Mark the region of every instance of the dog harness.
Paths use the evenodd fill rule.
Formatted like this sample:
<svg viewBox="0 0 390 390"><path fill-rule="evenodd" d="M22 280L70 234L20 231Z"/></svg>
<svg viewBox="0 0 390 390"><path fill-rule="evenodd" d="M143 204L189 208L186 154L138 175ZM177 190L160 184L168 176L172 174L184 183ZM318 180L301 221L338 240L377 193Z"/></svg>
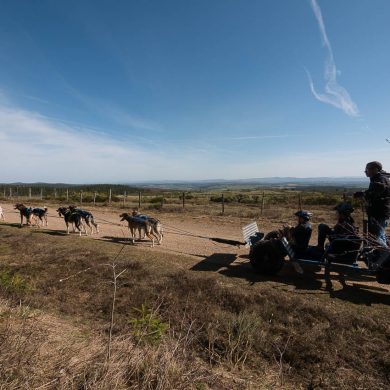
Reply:
<svg viewBox="0 0 390 390"><path fill-rule="evenodd" d="M150 217L146 215L141 214L137 214L137 215L133 217L139 218L145 220L151 219L150 218Z"/></svg>
<svg viewBox="0 0 390 390"><path fill-rule="evenodd" d="M81 209L74 209L74 213L76 213L80 215L81 217L86 218L90 217L92 214L89 212L85 211Z"/></svg>
<svg viewBox="0 0 390 390"><path fill-rule="evenodd" d="M131 216L130 219L132 222L140 223L144 223L144 222L148 220L146 219L141 217L137 215L138 216Z"/></svg>
<svg viewBox="0 0 390 390"><path fill-rule="evenodd" d="M32 213L35 215L41 215L45 214L45 210L40 208L34 208L33 210L32 208Z"/></svg>
<svg viewBox="0 0 390 390"><path fill-rule="evenodd" d="M147 221L151 223L151 224L155 224L159 222L158 220L154 218L147 215L139 214L135 215L137 216L133 216L133 218L138 218L144 220L142 221Z"/></svg>

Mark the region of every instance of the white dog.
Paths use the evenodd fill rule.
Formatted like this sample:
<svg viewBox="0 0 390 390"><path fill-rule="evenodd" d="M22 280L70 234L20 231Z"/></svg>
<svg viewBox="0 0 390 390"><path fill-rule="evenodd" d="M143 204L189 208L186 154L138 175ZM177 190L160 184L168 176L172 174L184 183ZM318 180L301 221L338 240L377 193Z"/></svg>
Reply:
<svg viewBox="0 0 390 390"><path fill-rule="evenodd" d="M5 221L4 213L2 208L0 205L0 220Z"/></svg>

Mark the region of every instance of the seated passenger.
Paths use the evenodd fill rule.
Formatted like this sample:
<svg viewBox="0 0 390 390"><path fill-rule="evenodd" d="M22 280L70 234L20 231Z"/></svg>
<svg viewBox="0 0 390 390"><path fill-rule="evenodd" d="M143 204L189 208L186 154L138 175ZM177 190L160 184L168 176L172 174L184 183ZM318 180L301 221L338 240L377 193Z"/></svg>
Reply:
<svg viewBox="0 0 390 390"><path fill-rule="evenodd" d="M353 224L355 223L353 218L351 215L354 210L351 204L343 202L334 207L337 213L338 223L332 228L325 224L320 224L318 228L318 250L324 251L325 240L328 238L330 242L333 239L337 237L350 236L356 235L358 232L358 228Z"/></svg>
<svg viewBox="0 0 390 390"><path fill-rule="evenodd" d="M313 213L303 210L298 211L294 215L298 217L298 225L290 229L291 239L291 245L296 255L299 256L306 252L308 248L312 232L312 227L310 223L310 219Z"/></svg>

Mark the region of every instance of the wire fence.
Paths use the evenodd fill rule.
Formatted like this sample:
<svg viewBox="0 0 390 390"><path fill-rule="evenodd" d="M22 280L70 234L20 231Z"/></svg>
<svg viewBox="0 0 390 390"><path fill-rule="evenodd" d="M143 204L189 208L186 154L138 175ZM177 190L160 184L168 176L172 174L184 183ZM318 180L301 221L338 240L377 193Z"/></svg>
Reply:
<svg viewBox="0 0 390 390"><path fill-rule="evenodd" d="M346 190L320 191L302 191L269 189L265 190L242 191L232 190L206 192L202 191L178 191L138 190L123 186L101 186L67 187L15 185L3 185L0 189L0 200L19 202L28 204L37 201L70 204L76 203L81 204L112 206L120 206L128 208L138 208L176 210L188 210L200 207L211 209L219 213L223 214L228 210L243 208L254 210L260 215L269 210L282 206L297 210L314 206L327 206L334 205L343 200L354 202Z"/></svg>

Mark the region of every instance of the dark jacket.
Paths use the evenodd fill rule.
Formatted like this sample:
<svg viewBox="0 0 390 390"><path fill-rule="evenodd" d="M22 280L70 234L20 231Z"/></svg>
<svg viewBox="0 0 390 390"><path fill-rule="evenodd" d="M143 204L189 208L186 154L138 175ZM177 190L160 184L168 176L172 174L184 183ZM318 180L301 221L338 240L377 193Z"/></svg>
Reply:
<svg viewBox="0 0 390 390"><path fill-rule="evenodd" d="M383 173L379 173L370 179L370 184L368 190L364 194L365 199L367 204L366 209L368 216L379 218L390 218L390 181Z"/></svg>
<svg viewBox="0 0 390 390"><path fill-rule="evenodd" d="M358 230L354 224L355 224L354 219L350 216L345 219L346 220L341 220L336 224L332 230L332 235L341 235L339 236L348 235L352 235L357 234Z"/></svg>
<svg viewBox="0 0 390 390"><path fill-rule="evenodd" d="M304 252L308 247L312 232L312 227L310 223L309 222L305 222L305 223L300 224L293 228L292 231L292 235L294 240L294 244L293 247L295 251L300 252Z"/></svg>

